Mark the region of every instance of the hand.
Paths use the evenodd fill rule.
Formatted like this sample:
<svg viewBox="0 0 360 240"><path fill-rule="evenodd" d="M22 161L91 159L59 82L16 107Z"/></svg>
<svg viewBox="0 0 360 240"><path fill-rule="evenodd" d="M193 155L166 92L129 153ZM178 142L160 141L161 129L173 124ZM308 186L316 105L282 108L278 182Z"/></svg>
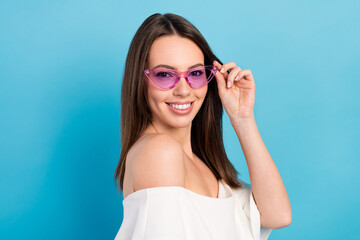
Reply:
<svg viewBox="0 0 360 240"><path fill-rule="evenodd" d="M219 70L216 72L215 77L217 82L219 95L225 110L229 116L230 120L235 119L254 118L254 110L253 110L255 99L255 84L253 76L251 70L243 70L233 62L226 63L222 65L214 60L213 65L217 66ZM224 72L219 71L224 68ZM230 69L230 73L226 72ZM229 88L228 89L227 84L229 84Z"/></svg>

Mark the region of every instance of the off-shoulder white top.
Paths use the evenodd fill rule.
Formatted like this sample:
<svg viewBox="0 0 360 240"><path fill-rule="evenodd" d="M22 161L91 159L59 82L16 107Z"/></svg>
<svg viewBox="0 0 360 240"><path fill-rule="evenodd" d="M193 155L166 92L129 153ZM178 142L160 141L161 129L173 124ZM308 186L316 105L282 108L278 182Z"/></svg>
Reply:
<svg viewBox="0 0 360 240"><path fill-rule="evenodd" d="M260 215L252 194L252 190L250 185L242 181L245 187L238 189L233 189L222 180L219 180L219 191L218 198L208 197L179 186L168 186L148 188L139 190L130 194L123 200L124 212L124 218L121 226L114 240L227 240L266 240L271 232L272 229L262 227L260 224Z"/></svg>

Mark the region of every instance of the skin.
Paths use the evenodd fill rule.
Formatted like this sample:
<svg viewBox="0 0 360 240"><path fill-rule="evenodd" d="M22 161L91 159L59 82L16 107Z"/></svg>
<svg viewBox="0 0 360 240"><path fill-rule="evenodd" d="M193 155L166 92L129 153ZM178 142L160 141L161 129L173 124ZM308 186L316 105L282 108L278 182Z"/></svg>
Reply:
<svg viewBox="0 0 360 240"><path fill-rule="evenodd" d="M128 194L137 190L152 187L168 185L173 186L182 186L194 192L207 196L217 198L219 186L218 181L206 164L193 153L191 145L191 130L192 122L202 105L208 90L207 85L197 89L190 87L184 78L180 78L180 80L175 87L170 90L165 91L160 89L150 80L144 75L148 97L149 106L153 117L152 122L144 132L128 153L126 162L128 171L125 171L124 186L124 200ZM147 68L152 69L161 64L166 64L178 71L186 71L191 67L198 64L204 65L204 56L200 48L189 39L173 35L157 38L150 47ZM178 102L193 101L193 107L190 113L183 115L176 114L171 110L166 102ZM147 171L150 167L153 171Z"/></svg>
<svg viewBox="0 0 360 240"><path fill-rule="evenodd" d="M261 137L256 124L254 115L255 89L255 83L251 70L243 70L233 62L229 62L222 65L217 62L212 63L224 71L218 71L215 75L219 91L219 95L225 110L229 116L232 125L237 135L248 166L253 195L260 213L261 225L268 228L281 228L287 226L291 223L292 215L290 202L283 182L275 164ZM147 79L147 88L150 106L153 116L153 124L158 132L167 134L178 141L181 145L186 155L196 160L191 148L191 123L203 103L207 90L207 86L199 89L193 89L186 82L182 77L177 86L167 92L158 88ZM176 70L185 71L191 66L198 63L204 63L204 57L200 49L191 40L175 36L167 36L156 39L150 50L149 59L150 69L160 64L172 65ZM189 114L181 116L171 112L165 102L175 101L195 101L193 111ZM151 125L144 133L157 133Z"/></svg>
<svg viewBox="0 0 360 240"><path fill-rule="evenodd" d="M185 153L189 156L193 156L191 145L191 129L192 121L195 117L201 107L206 95L208 87L207 85L198 89L191 88L187 83L185 79L181 78L179 82L173 89L166 91L160 89L146 78L149 104L153 117L153 124L158 132L166 133L176 139L184 148ZM164 64L172 66L179 71L186 71L190 67L199 63L204 65L204 56L200 48L189 39L176 36L167 36L158 38L154 41L150 49L149 56L149 68L151 69L160 64ZM172 112L166 102L175 102L178 101L194 101L194 105L192 111L188 114L182 116ZM149 126L150 130L153 127Z"/></svg>
<svg viewBox="0 0 360 240"><path fill-rule="evenodd" d="M268 228L281 228L289 225L292 220L292 214L290 202L283 182L275 164L261 137L256 124L253 110L255 99L255 83L251 70L243 70L233 62L226 63L222 65L214 61L214 65L221 69L215 76L218 84L220 98L225 109L230 118L231 123L237 135L245 157L248 166L253 195L260 213L261 225ZM230 73L226 73L229 69Z"/></svg>

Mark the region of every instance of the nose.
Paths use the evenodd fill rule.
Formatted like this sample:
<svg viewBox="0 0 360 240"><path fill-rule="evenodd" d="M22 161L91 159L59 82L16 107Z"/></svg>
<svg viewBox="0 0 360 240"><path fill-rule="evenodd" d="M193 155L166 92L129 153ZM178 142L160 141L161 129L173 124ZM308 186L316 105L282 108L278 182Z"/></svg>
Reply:
<svg viewBox="0 0 360 240"><path fill-rule="evenodd" d="M179 81L176 86L175 86L173 90L173 94L177 96L185 97L189 95L190 95L192 89L191 88L186 81L187 80L183 77L181 77Z"/></svg>

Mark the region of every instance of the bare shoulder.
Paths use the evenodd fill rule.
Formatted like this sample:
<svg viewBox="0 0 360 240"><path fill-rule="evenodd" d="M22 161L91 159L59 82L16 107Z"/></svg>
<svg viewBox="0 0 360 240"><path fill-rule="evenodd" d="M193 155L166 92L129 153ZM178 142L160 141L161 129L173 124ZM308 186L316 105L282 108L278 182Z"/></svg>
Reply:
<svg viewBox="0 0 360 240"><path fill-rule="evenodd" d="M147 188L166 186L185 186L185 175L184 154L183 149L180 143L169 135L163 134L148 134L141 139L131 150L128 155L127 161L131 162L130 172L131 172L133 187L136 191Z"/></svg>

